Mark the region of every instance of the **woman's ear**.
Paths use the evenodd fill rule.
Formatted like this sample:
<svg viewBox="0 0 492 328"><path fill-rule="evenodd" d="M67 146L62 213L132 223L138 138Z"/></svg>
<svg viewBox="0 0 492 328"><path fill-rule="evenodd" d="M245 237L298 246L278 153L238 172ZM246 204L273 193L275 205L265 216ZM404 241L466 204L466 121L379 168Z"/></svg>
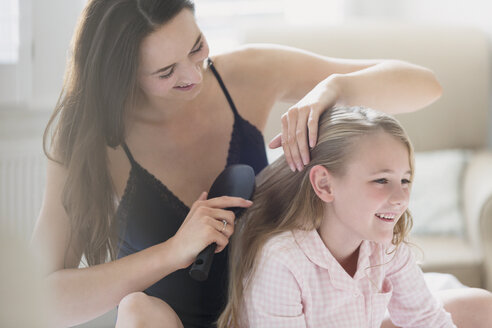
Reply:
<svg viewBox="0 0 492 328"><path fill-rule="evenodd" d="M333 201L334 197L332 187L332 181L333 177L329 171L324 166L320 165L316 165L311 168L309 174L310 182L317 196L323 201L328 203Z"/></svg>

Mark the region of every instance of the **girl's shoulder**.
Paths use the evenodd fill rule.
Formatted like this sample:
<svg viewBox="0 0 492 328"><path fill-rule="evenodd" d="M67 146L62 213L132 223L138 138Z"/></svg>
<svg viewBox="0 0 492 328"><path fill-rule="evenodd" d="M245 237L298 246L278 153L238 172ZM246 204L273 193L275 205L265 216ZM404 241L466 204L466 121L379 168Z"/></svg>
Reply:
<svg viewBox="0 0 492 328"><path fill-rule="evenodd" d="M263 247L261 251L260 257L261 261L271 261L273 257L274 259L278 260L287 265L290 263L299 263L304 256L296 241L292 231L287 231L276 235L267 240Z"/></svg>
<svg viewBox="0 0 492 328"><path fill-rule="evenodd" d="M402 242L397 246L392 245L388 246L381 246L381 248L384 252L386 259L394 258L397 259L407 259L413 255L411 247L406 242Z"/></svg>
<svg viewBox="0 0 492 328"><path fill-rule="evenodd" d="M407 266L412 266L416 265L415 258L410 244L403 242L397 246L391 246L387 247L381 246L381 256L385 265L387 273L395 272L401 270Z"/></svg>
<svg viewBox="0 0 492 328"><path fill-rule="evenodd" d="M295 240L292 231L287 231L275 235L267 240L263 248L263 252L267 254L273 252L279 252L290 251L296 248Z"/></svg>

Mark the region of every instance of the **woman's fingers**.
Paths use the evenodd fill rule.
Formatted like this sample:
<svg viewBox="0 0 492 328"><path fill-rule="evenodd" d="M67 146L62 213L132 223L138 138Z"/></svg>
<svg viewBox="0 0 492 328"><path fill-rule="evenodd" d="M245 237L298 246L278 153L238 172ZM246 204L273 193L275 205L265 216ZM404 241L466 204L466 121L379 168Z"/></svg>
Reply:
<svg viewBox="0 0 492 328"><path fill-rule="evenodd" d="M282 116L282 134L281 132L282 145L286 160L292 171L302 171L303 167L309 163L310 159L309 145L310 139L314 139L312 135L318 131L316 129L312 131L310 127L317 123L317 114L312 114L313 110L311 107L291 107L289 111ZM273 139L269 147L274 148L278 143L277 139Z"/></svg>
<svg viewBox="0 0 492 328"><path fill-rule="evenodd" d="M209 217L207 219L207 224L208 230L207 228L203 229L208 231L208 239L209 241L207 245L214 243L217 245L214 253L219 253L228 245L230 236L231 236L234 230L232 225L228 224L226 220L220 220Z"/></svg>
<svg viewBox="0 0 492 328"><path fill-rule="evenodd" d="M288 112L282 115L281 123L282 127L282 131L270 141L269 146L272 149L282 146L287 163L293 172L297 170L301 171L305 165L309 164L310 158L310 149L316 145L317 139L319 115L319 111L314 106L294 107L290 108Z"/></svg>
<svg viewBox="0 0 492 328"><path fill-rule="evenodd" d="M308 120L310 116L311 108L305 107L298 110L299 112L297 121L296 132L296 140L303 166L307 165L309 163L310 157L309 149L307 131L308 133Z"/></svg>
<svg viewBox="0 0 492 328"><path fill-rule="evenodd" d="M268 145L270 149L275 149L282 146L282 133L278 133L270 142L269 145Z"/></svg>
<svg viewBox="0 0 492 328"><path fill-rule="evenodd" d="M199 201L204 200L208 199L207 198L207 194L209 194L205 191L201 193L198 199Z"/></svg>
<svg viewBox="0 0 492 328"><path fill-rule="evenodd" d="M229 238L231 237L234 231L234 226L233 224L229 224L227 220L223 219L214 219L212 223L211 224L218 232Z"/></svg>
<svg viewBox="0 0 492 328"><path fill-rule="evenodd" d="M317 111L313 109L309 113L307 124L309 139L309 147L313 149L317 142L318 131L319 119L320 115L319 111Z"/></svg>
<svg viewBox="0 0 492 328"><path fill-rule="evenodd" d="M189 213L173 238L172 244L175 249L174 251L177 257L177 264L182 268L189 266L195 259L199 252L209 245L215 242L217 245L216 252L222 251L229 242L229 237L234 233L234 223L235 217L234 212L225 209L236 207L246 208L252 205L251 201L238 197L223 196L210 199L206 199L207 193L202 193L198 199L191 207Z"/></svg>
<svg viewBox="0 0 492 328"><path fill-rule="evenodd" d="M334 106L339 98L340 91L327 78L319 83L297 103L282 115L281 124L282 122L281 142L284 152L286 160L292 171L298 170L301 171L304 165L308 164L310 160L310 148L312 148L317 144L319 116L326 110ZM269 144L271 149L279 147L279 136L276 136Z"/></svg>
<svg viewBox="0 0 492 328"><path fill-rule="evenodd" d="M296 168L296 167L293 161L291 153L290 148L288 136L289 123L288 122L288 113L286 113L282 115L281 123L282 121L282 127L281 142L284 153L285 158L287 163L292 171L295 172Z"/></svg>
<svg viewBox="0 0 492 328"><path fill-rule="evenodd" d="M194 202L198 206L204 206L214 208L222 208L239 207L246 208L252 206L252 201L244 199L240 197L226 196L217 197L202 201Z"/></svg>
<svg viewBox="0 0 492 328"><path fill-rule="evenodd" d="M204 191L205 192L202 192L197 200L193 203L187 216L185 219L185 220L193 216L193 215L202 202L206 200L207 196L208 193Z"/></svg>
<svg viewBox="0 0 492 328"><path fill-rule="evenodd" d="M297 136L297 124L299 117L299 112L297 108L291 108L288 112L288 142L290 150L292 161L298 171L302 171L303 165L299 149L298 141Z"/></svg>
<svg viewBox="0 0 492 328"><path fill-rule="evenodd" d="M217 244L215 251L215 253L219 253L225 249L229 242L229 238L224 235L225 234L219 233L217 236L215 243Z"/></svg>
<svg viewBox="0 0 492 328"><path fill-rule="evenodd" d="M208 207L203 207L198 210L197 215L204 217L208 217L221 222L225 220L229 226L234 226L235 215L233 211L221 209L212 208Z"/></svg>

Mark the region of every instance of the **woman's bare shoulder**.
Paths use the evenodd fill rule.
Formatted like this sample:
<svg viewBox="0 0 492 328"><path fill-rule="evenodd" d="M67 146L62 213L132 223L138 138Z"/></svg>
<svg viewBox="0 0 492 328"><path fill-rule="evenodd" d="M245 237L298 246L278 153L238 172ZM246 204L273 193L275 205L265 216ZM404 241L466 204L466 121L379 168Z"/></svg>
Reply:
<svg viewBox="0 0 492 328"><path fill-rule="evenodd" d="M276 70L269 65L268 51L259 47L252 45L242 46L229 52L223 53L212 57L213 62L229 91L241 115L261 130L265 125L270 109L279 98L281 90L280 83L281 79L276 74Z"/></svg>
<svg viewBox="0 0 492 328"><path fill-rule="evenodd" d="M277 47L273 45L251 44L240 46L230 51L224 52L211 57L214 63L214 64L221 73L226 77L232 80L236 80L244 83L250 80L258 80L259 78L264 76L273 69L272 62L275 59Z"/></svg>

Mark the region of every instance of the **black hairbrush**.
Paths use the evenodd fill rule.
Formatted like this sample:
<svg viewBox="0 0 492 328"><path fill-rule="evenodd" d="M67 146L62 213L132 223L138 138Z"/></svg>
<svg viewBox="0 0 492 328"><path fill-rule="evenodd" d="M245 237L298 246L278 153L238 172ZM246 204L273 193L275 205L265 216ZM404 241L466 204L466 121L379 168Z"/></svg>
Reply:
<svg viewBox="0 0 492 328"><path fill-rule="evenodd" d="M240 197L249 200L251 199L255 188L255 175L254 170L250 166L242 164L235 164L228 167L218 175L211 187L207 198L209 199L222 196L229 196ZM199 253L189 272L190 276L197 281L203 281L207 279L213 259L214 252L216 248L216 244L212 243ZM235 207L233 208L226 208L226 210L230 210L234 212L236 219L241 215L245 208Z"/></svg>

